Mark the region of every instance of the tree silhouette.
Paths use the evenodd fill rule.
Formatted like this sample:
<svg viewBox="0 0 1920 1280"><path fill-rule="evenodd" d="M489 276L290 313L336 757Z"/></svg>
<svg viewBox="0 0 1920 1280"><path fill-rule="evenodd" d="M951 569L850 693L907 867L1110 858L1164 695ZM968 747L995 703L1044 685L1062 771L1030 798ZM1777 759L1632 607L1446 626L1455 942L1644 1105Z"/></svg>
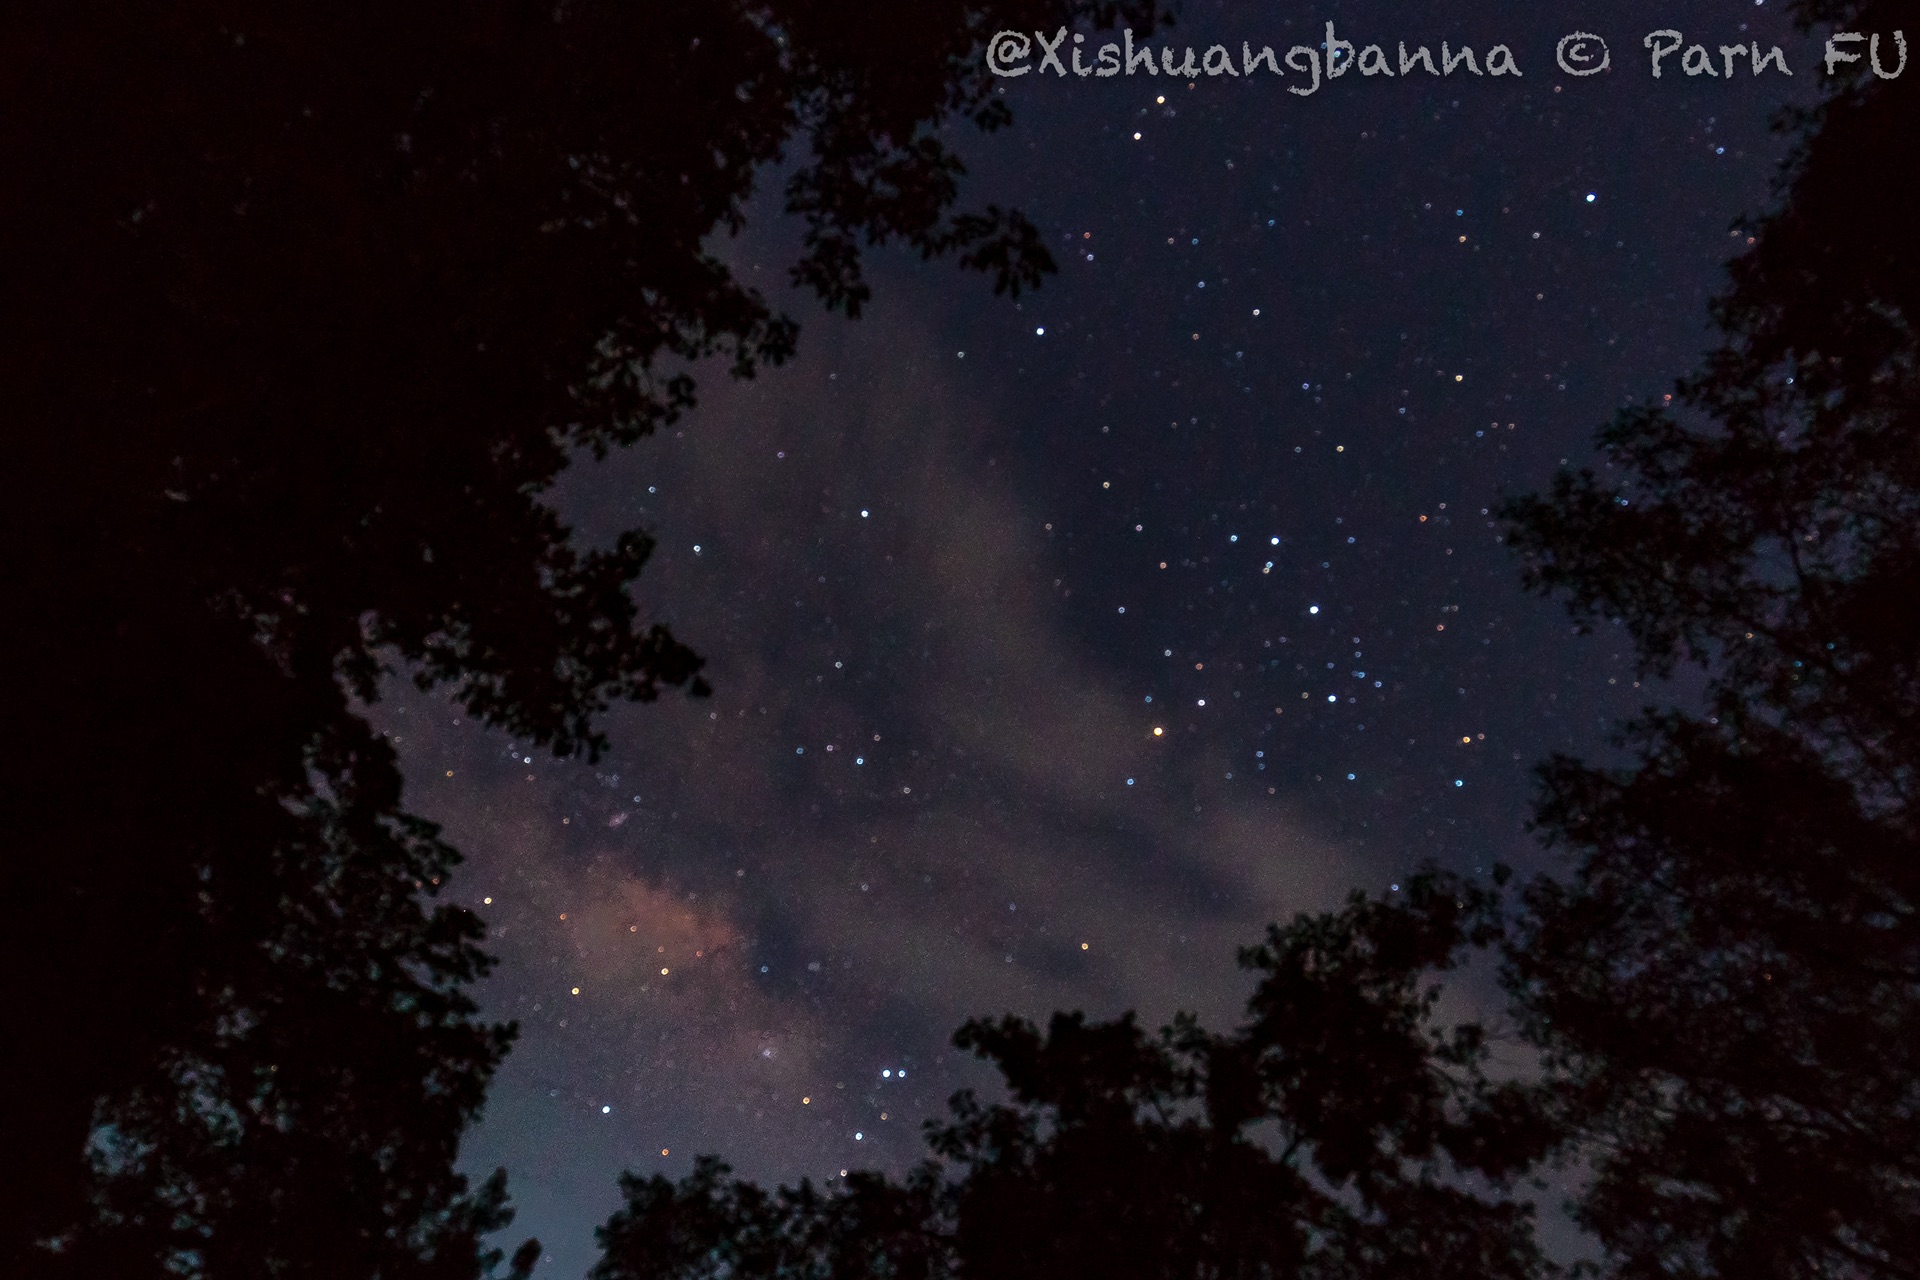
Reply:
<svg viewBox="0 0 1920 1280"><path fill-rule="evenodd" d="M1533 587L1565 596L1581 622L1625 627L1648 675L1696 663L1706 675L1697 708L1649 709L1624 732L1637 762L1614 770L1557 757L1543 766L1538 828L1568 859L1565 875L1528 884L1512 920L1482 891L1428 874L1403 904L1353 900L1343 913L1297 920L1244 958L1264 974L1239 1031L1216 1038L1185 1019L1151 1041L1132 1024L1056 1015L1045 1037L1020 1019L968 1023L956 1040L999 1063L1013 1101L986 1108L965 1094L930 1136L939 1155L899 1183L859 1173L834 1191L759 1192L706 1161L683 1183L628 1178L594 1280L695 1277L1539 1275L1553 1271L1532 1243L1527 1210L1500 1195L1470 1194L1476 1174L1498 1190L1548 1157L1579 1157L1592 1173L1572 1207L1604 1252L1587 1270L1631 1280L1920 1276L1920 818L1920 344L1920 83L1854 66L1836 78L1819 107L1786 118L1800 132L1774 213L1758 221L1714 313L1725 339L1669 408L1628 410L1600 434L1609 474L1583 469L1502 510ZM1537 1081L1492 1083L1479 1028L1432 1029L1430 973L1497 939L1516 1023L1541 1054ZM1801 0L1798 23L1891 34L1912 5Z"/></svg>
<svg viewBox="0 0 1920 1280"><path fill-rule="evenodd" d="M1484 1034L1474 1023L1445 1028L1434 1022L1435 976L1498 929L1495 896L1431 871L1408 884L1404 902L1384 903L1356 894L1341 911L1299 918L1241 956L1260 976L1243 1025L1230 1035L1208 1034L1188 1015L1149 1038L1129 1016L1090 1024L1081 1013L1055 1014L1045 1034L1020 1018L968 1022L954 1042L997 1064L1011 1099L985 1106L967 1091L953 1097L951 1122L926 1126L935 1155L899 1181L860 1171L829 1192L806 1183L772 1193L729 1178L727 1167L708 1157L685 1179L623 1177L625 1204L598 1234L604 1252L592 1280L805 1280L985 1276L1020 1278L1367 1277L1539 1277L1553 1272L1533 1242L1530 1206L1462 1189L1465 1174L1499 1189L1541 1155L1551 1137L1519 1086L1486 1079Z"/></svg>
<svg viewBox="0 0 1920 1280"><path fill-rule="evenodd" d="M734 277L712 240L739 230L757 177L787 158L786 208L807 227L794 279L850 315L866 300L861 251L890 241L957 258L1017 293L1052 265L1017 213L954 211L961 165L937 133L942 122L1007 123L976 52L992 29L1115 19L1122 6L1066 0L903 6L852 2L631 6L596 0L369 5L198 0L171 6L28 0L0 12L0 379L6 411L6 743L0 966L13 980L0 1057L0 1148L26 1177L0 1203L0 1269L11 1275L469 1275L500 1262L478 1240L505 1219L502 1185L468 1188L450 1165L512 1029L482 1024L464 988L486 965L479 920L433 899L458 857L402 804L394 753L358 713L390 668L451 690L473 717L564 754L602 748L594 717L613 701L701 688L698 657L644 617L628 591L652 548L643 532L582 548L541 497L570 458L632 443L693 404L693 365L714 358L741 377L792 353L796 326Z"/></svg>
<svg viewBox="0 0 1920 1280"><path fill-rule="evenodd" d="M1626 411L1600 437L1612 474L1562 474L1548 495L1510 503L1506 511L1536 587L1565 594L1584 622L1618 621L1634 638L1643 670L1663 675L1690 661L1706 670L1706 697L1698 711L1649 711L1628 732L1639 762L1613 771L1558 758L1545 766L1540 828L1570 855L1571 875L1532 886L1508 953L1508 979L1527 1032L1547 1055L1558 1123L1585 1145L1596 1175L1578 1213L1607 1248L1614 1273L1630 1277L1859 1277L1920 1275L1920 833L1913 802L1920 756L1920 651L1914 603L1920 584L1920 263L1910 244L1920 205L1920 84L1856 72L1807 115L1775 212L1757 224L1715 314L1726 338L1700 373L1677 388L1680 408ZM1799 20L1887 34L1914 13L1907 5L1802 3Z"/></svg>

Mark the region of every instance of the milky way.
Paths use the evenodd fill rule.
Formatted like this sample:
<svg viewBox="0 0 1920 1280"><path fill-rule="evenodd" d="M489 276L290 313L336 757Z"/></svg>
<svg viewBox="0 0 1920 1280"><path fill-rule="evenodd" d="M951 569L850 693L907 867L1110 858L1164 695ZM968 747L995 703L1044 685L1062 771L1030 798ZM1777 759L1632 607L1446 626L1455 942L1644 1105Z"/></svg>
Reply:
<svg viewBox="0 0 1920 1280"><path fill-rule="evenodd" d="M923 1153L918 1128L956 1087L990 1082L946 1040L971 1013L1138 1010L1153 1025L1181 1007L1230 1023L1247 988L1233 955L1270 921L1334 903L1352 886L1386 893L1416 863L1546 865L1525 830L1532 765L1553 750L1604 753L1609 726L1641 703L1623 639L1574 636L1557 606L1526 597L1489 513L1501 495L1538 486L1619 406L1667 393L1698 357L1736 214L1764 207L1779 144L1765 126L1788 92L1779 83L1553 74L1554 37L1599 19L1350 4L1288 21L1265 10L1197 5L1177 29L1183 43L1302 40L1326 17L1437 41L1514 45L1523 79L1330 83L1309 101L1249 82L1029 77L1009 84L1016 128L969 144L968 200L1018 205L1044 229L1061 273L1015 303L949 264L877 255L873 306L855 323L787 301L805 323L799 359L744 385L707 370L699 410L623 456L577 467L554 499L588 541L640 523L660 540L641 585L645 608L708 658L714 697L612 710L606 759L558 762L400 690L378 713L408 761L409 795L470 857L450 892L488 917L502 966L486 988L487 1011L523 1027L466 1160L509 1165L524 1227L548 1242L550 1275L580 1274L622 1168L678 1174L709 1150L757 1179L829 1178L860 1163L896 1169ZM1661 26L1803 49L1767 7L1624 5L1606 16L1616 50ZM722 250L762 289L783 298L786 236L767 202L756 230Z"/></svg>

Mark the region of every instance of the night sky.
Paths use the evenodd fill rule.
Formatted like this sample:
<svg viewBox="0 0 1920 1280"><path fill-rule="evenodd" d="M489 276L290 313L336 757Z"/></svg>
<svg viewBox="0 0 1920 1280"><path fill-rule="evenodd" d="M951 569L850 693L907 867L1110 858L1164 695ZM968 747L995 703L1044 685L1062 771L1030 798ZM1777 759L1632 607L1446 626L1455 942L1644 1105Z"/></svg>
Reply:
<svg viewBox="0 0 1920 1280"><path fill-rule="evenodd" d="M1617 407L1668 392L1708 346L1707 315L1742 212L1763 210L1782 147L1769 118L1818 89L1819 57L1769 4L1720 4L1192 6L1154 45L1320 44L1328 18L1355 44L1511 45L1521 78L1342 77L1303 97L1304 78L1028 77L1005 82L1014 128L961 141L972 169L962 203L1017 205L1045 232L1061 272L1015 303L952 263L875 253L872 307L851 323L784 288L795 244L772 199L727 256L803 322L800 358L743 385L704 370L701 408L670 430L602 464L583 458L553 498L588 542L640 524L660 540L640 587L646 611L707 657L714 697L615 709L608 758L556 762L399 685L376 714L400 742L411 806L440 821L470 859L450 891L487 917L501 965L484 990L486 1012L522 1025L465 1163L508 1166L523 1230L547 1243L546 1276L580 1276L623 1169L682 1175L706 1151L768 1182L908 1165L952 1090L993 1080L947 1041L970 1014L1139 1011L1150 1027L1184 1007L1225 1028L1251 987L1233 952L1294 911L1328 908L1356 886L1383 893L1426 857L1458 869L1549 866L1526 830L1534 764L1555 750L1600 757L1619 718L1668 691L1636 688L1625 638L1574 636L1560 605L1527 596L1487 510L1590 456L1590 435ZM1705 44L1781 44L1794 77L1649 77L1642 36L1666 26ZM1577 29L1608 39L1612 70L1579 80L1554 69L1554 41Z"/></svg>

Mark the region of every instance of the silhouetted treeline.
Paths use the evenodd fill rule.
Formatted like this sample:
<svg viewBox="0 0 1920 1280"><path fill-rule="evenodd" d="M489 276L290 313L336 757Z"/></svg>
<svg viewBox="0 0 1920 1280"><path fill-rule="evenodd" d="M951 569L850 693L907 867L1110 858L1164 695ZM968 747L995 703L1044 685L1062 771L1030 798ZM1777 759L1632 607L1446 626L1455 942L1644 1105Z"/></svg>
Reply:
<svg viewBox="0 0 1920 1280"><path fill-rule="evenodd" d="M572 455L632 443L692 404L691 362L715 356L741 377L792 352L796 328L715 257L711 238L737 230L755 179L787 155L786 206L807 228L795 280L850 314L865 300L860 251L886 240L953 255L1015 292L1051 266L1030 225L1009 211L955 212L960 165L934 131L940 122L1006 123L977 51L993 29L1113 19L1121 6L1065 0L895 5L845 0L630 5L591 0L402 4L23 0L0 9L0 412L4 412L4 811L0 813L0 962L8 995L0 1041L1 1271L10 1276L470 1276L499 1263L480 1238L506 1219L503 1185L468 1188L451 1163L513 1030L480 1022L465 989L488 965L476 917L432 900L458 856L403 805L393 753L356 710L389 668L448 689L473 717L564 754L600 748L594 717L612 701L700 687L698 658L643 614L628 592L651 548L638 532L596 551L579 548L539 496Z"/></svg>
<svg viewBox="0 0 1920 1280"><path fill-rule="evenodd" d="M592 1280L690 1280L694 1277L826 1278L995 1276L996 1280L1110 1280L1128 1277L1405 1277L1409 1280L1519 1280L1544 1272L1526 1204L1462 1191L1462 1174L1500 1188L1541 1153L1545 1139L1518 1086L1488 1081L1482 1028L1433 1026L1434 977L1498 928L1496 897L1436 873L1409 882L1404 903L1378 903L1356 894L1342 911L1299 919L1243 953L1241 963L1261 975L1244 1024L1230 1035L1209 1034L1188 1017L1150 1038L1128 1017L1091 1025L1079 1014L1056 1014L1045 1034L1021 1018L969 1022L954 1042L998 1064L1011 1099L991 1106L958 1094L949 1124L927 1126L936 1157L898 1182L861 1171L828 1192L806 1184L769 1195L708 1158L685 1180L623 1178L625 1205L598 1234L604 1253Z"/></svg>
<svg viewBox="0 0 1920 1280"><path fill-rule="evenodd" d="M1560 759L1546 765L1539 826L1570 859L1570 876L1533 885L1506 953L1516 1012L1553 1067L1553 1115L1588 1154L1597 1180L1578 1208L1623 1277L1920 1276L1920 573L1920 253L1920 76L1881 79L1859 70L1808 116L1776 212L1757 222L1714 313L1725 339L1667 409L1624 412L1600 437L1612 474L1561 475L1550 493L1507 508L1534 585L1567 597L1582 620L1625 628L1647 673L1698 662L1710 677L1701 711L1648 713L1628 730L1641 763L1615 772ZM1914 4L1802 0L1796 16L1849 30L1920 37Z"/></svg>
<svg viewBox="0 0 1920 1280"><path fill-rule="evenodd" d="M950 1121L927 1128L935 1156L902 1181L859 1172L832 1189L761 1191L708 1160L683 1182L627 1177L594 1280L736 1277L1399 1277L1551 1275L1514 1180L1575 1161L1575 1216L1598 1246L1597 1271L1626 1280L1862 1280L1920 1273L1920 544L1920 76L1880 79L1856 67L1802 116L1775 213L1757 221L1715 313L1723 341L1668 407L1624 411L1598 440L1610 469L1561 474L1547 494L1508 501L1503 513L1534 588L1565 598L1583 624L1623 627L1649 676L1696 662L1707 678L1699 706L1649 709L1623 732L1636 763L1610 771L1560 757L1543 765L1537 829L1563 857L1559 872L1505 896L1429 871L1402 897L1297 920L1244 958L1261 974L1242 1027L1218 1036L1183 1018L1154 1041L1133 1026L1056 1014L1046 1035L1019 1019L968 1023L955 1040L999 1065L1011 1101L990 1107L958 1094ZM1510 1019L1536 1055L1536 1071L1498 1085L1487 1076L1480 1029L1431 1023L1435 976L1476 951L1499 966ZM1920 25L1913 4L1799 2L1797 20L1883 34Z"/></svg>

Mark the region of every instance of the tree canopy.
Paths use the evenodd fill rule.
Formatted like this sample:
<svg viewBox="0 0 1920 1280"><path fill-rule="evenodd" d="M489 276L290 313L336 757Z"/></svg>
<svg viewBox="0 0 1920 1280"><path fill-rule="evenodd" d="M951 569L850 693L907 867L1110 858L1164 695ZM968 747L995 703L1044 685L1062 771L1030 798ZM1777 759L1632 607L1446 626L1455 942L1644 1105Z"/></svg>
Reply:
<svg viewBox="0 0 1920 1280"><path fill-rule="evenodd" d="M954 1041L999 1067L1010 1099L989 1106L967 1092L954 1096L950 1121L926 1125L935 1156L898 1181L860 1171L828 1191L807 1183L768 1194L708 1157L686 1179L623 1177L624 1205L598 1234L604 1252L592 1280L855 1280L870 1277L1140 1278L1404 1277L1408 1280L1519 1280L1551 1272L1532 1237L1532 1207L1498 1192L1540 1155L1548 1136L1517 1086L1488 1080L1486 1035L1477 1024L1438 1025L1436 977L1498 928L1495 896L1432 871L1408 883L1404 900L1385 904L1357 894L1340 911L1300 917L1240 957L1259 977L1243 1024L1230 1034L1209 1033L1188 1015L1151 1037L1128 1015L1104 1024L1056 1013L1045 1032L1020 1017L969 1021ZM1488 1197L1461 1188L1466 1175L1497 1191Z"/></svg>
<svg viewBox="0 0 1920 1280"><path fill-rule="evenodd" d="M1543 764L1536 828L1562 861L1503 908L1488 891L1429 872L1404 901L1353 900L1342 913L1300 918L1243 957L1263 973L1242 1028L1219 1037L1183 1020L1152 1041L1132 1025L1057 1014L1045 1036L1021 1019L969 1023L956 1039L999 1065L1010 1101L988 1107L963 1094L929 1135L938 1157L899 1182L857 1173L829 1195L804 1184L770 1197L705 1162L683 1183L627 1178L596 1280L713 1276L1410 1276L1552 1274L1513 1182L1558 1160L1584 1171L1571 1208L1600 1251L1579 1269L1624 1280L1857 1280L1920 1276L1920 628L1920 259L1910 243L1920 210L1920 82L1852 68L1785 125L1798 134L1773 212L1757 220L1714 312L1722 340L1669 406L1628 409L1599 433L1604 466L1562 472L1546 493L1507 501L1502 513L1531 587L1564 598L1582 624L1624 627L1648 676L1699 666L1704 695L1646 711L1622 730L1632 763L1613 769L1559 757ZM1537 1054L1537 1072L1501 1083L1487 1075L1481 1029L1430 1027L1432 978L1480 947L1497 956L1512 1023ZM1801 25L1890 33L1911 5L1804 0L1792 10Z"/></svg>
<svg viewBox="0 0 1920 1280"><path fill-rule="evenodd" d="M1570 875L1532 886L1506 956L1518 1015L1551 1064L1559 1119L1593 1153L1595 1182L1578 1209L1622 1277L1913 1276L1920 1273L1920 841L1920 641L1913 626L1920 564L1920 266L1909 240L1920 206L1920 84L1857 72L1796 122L1803 128L1775 212L1757 221L1714 313L1724 339L1668 407L1626 411L1600 437L1611 473L1563 473L1550 492L1506 509L1534 586L1564 595L1587 624L1617 621L1634 639L1643 670L1661 675L1691 661L1707 674L1699 707L1649 711L1627 730L1638 763L1610 771L1559 758L1545 766L1540 829L1569 856ZM1802 3L1800 19L1886 33L1913 13L1909 5Z"/></svg>
<svg viewBox="0 0 1920 1280"><path fill-rule="evenodd" d="M793 279L850 315L867 299L861 252L887 241L957 258L1015 293L1051 268L1031 226L1010 210L957 208L962 167L941 127L1007 123L975 48L997 26L1151 18L1150 6L1058 0L668 5L499 0L402 6L201 0L168 6L29 0L0 12L0 380L7 412L5 725L13 759L4 798L0 968L16 978L0 1053L0 1145L29 1177L0 1202L0 1268L12 1275L465 1275L494 1264L479 1239L505 1217L502 1187L467 1188L451 1161L513 1031L481 1022L465 988L488 964L475 916L432 900L458 856L405 808L393 752L359 714L389 669L449 690L473 717L564 754L602 748L595 717L613 701L702 688L699 658L645 615L630 590L652 547L641 530L583 548L541 497L572 458L632 443L690 407L702 361L746 377L794 350L796 324L733 274L715 240L740 230L756 182L784 162L786 210L806 227Z"/></svg>
<svg viewBox="0 0 1920 1280"><path fill-rule="evenodd" d="M1068 2L622 6L600 0L407 7L25 1L0 12L0 381L7 409L5 794L0 966L16 979L0 1054L0 1142L25 1177L0 1204L0 1266L20 1276L463 1276L532 1266L486 1245L509 1216L503 1179L469 1187L452 1160L513 1031L481 1021L466 988L488 966L480 920L435 898L458 854L404 807L394 752L360 714L390 669L449 691L476 718L563 753L599 751L605 707L700 685L698 656L646 617L631 591L652 547L641 530L583 548L541 497L572 458L631 444L688 409L703 360L745 377L793 352L796 324L731 274L714 238L739 231L757 179L785 163L785 208L806 227L792 279L850 315L868 299L860 255L886 241L956 258L1017 292L1051 265L1031 226L1009 210L958 211L960 165L940 126L1007 122L975 52L993 28L1151 19L1150 6ZM1001 1068L1007 1102L960 1097L913 1174L764 1193L708 1160L686 1181L627 1178L596 1276L1536 1276L1551 1272L1516 1184L1547 1159L1578 1155L1592 1172L1574 1207L1618 1277L1909 1277L1920 1273L1920 848L1912 797L1920 755L1920 663L1911 603L1920 587L1920 261L1909 245L1920 194L1920 84L1854 69L1807 116L1780 194L1714 311L1725 340L1669 408L1625 412L1600 437L1607 460L1505 510L1532 584L1631 634L1648 673L1703 667L1704 701L1641 716L1627 768L1549 761L1537 821L1565 869L1525 887L1510 919L1489 890L1431 871L1399 898L1296 919L1242 957L1259 977L1243 1024L1219 1034L1185 1018L1152 1037L1131 1020L972 1021L957 1039ZM1436 976L1491 947L1542 1074L1523 1084L1490 1075L1483 1029L1435 1021ZM1891 32L1911 9L1892 0L1800 0L1800 21Z"/></svg>

